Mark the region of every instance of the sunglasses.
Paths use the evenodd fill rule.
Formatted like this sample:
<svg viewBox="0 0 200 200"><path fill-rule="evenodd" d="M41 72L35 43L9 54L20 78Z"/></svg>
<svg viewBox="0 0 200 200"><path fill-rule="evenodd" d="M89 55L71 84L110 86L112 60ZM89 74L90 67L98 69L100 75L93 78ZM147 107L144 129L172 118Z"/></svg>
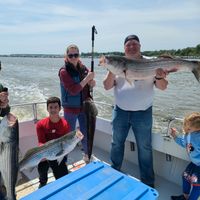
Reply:
<svg viewBox="0 0 200 200"><path fill-rule="evenodd" d="M70 58L74 58L72 57L77 58L79 57L79 54L77 53L73 54L70 54L66 55Z"/></svg>

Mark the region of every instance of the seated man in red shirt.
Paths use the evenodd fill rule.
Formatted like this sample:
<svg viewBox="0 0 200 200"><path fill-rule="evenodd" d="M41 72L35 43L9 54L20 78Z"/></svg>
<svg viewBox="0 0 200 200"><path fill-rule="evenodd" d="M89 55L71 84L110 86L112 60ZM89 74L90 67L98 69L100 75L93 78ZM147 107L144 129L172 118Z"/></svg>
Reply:
<svg viewBox="0 0 200 200"><path fill-rule="evenodd" d="M61 103L59 98L57 97L50 97L47 101L47 110L49 113L49 117L47 117L39 121L36 126L38 141L38 145L40 146L49 141L53 139L56 139L66 134L70 131L70 127L67 121L59 116L59 113L61 109ZM52 169L55 179L57 179L67 174L68 174L67 164L66 166L67 157L64 157L60 164L58 164L57 160L51 161L46 160L42 160L38 165L39 181L40 183L39 188L45 186L48 180L48 171L49 167Z"/></svg>

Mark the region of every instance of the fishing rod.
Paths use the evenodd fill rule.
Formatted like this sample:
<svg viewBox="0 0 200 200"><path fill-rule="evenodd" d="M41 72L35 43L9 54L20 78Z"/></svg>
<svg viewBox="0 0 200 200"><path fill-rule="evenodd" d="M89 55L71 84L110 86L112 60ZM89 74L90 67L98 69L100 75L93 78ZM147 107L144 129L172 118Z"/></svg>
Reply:
<svg viewBox="0 0 200 200"><path fill-rule="evenodd" d="M92 27L92 45L91 60L91 72L94 72L94 46L95 34L97 34L97 31L94 25ZM91 89L91 96L93 96L93 89L91 86L90 91Z"/></svg>
<svg viewBox="0 0 200 200"><path fill-rule="evenodd" d="M91 72L95 71L94 70L94 42L95 38L94 35L97 34L97 31L94 25L92 27L92 46L91 59Z"/></svg>

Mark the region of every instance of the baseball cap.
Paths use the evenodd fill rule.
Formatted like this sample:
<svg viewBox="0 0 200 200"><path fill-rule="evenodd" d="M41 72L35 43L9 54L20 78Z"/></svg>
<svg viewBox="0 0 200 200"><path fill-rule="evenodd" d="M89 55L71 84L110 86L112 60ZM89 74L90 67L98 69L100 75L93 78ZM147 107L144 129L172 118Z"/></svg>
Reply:
<svg viewBox="0 0 200 200"><path fill-rule="evenodd" d="M127 42L130 40L135 40L139 42L140 42L138 36L136 35L130 35L126 37L124 41L124 46L126 43Z"/></svg>

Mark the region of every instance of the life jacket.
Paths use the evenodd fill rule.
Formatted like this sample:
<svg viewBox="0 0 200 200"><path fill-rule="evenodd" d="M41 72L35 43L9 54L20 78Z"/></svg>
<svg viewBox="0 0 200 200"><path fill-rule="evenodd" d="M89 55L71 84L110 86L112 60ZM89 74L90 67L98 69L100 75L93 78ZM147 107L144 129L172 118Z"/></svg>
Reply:
<svg viewBox="0 0 200 200"><path fill-rule="evenodd" d="M61 96L61 103L64 108L78 108L82 107L83 101L84 99L83 94L83 90L77 94L75 95L71 95L65 88L62 82L60 80ZM61 69L59 71L59 77L60 75L60 71L63 69L67 71L70 75L72 79L73 79L75 83L80 83L87 74L88 72L85 66L82 65L80 69L80 66L78 72L72 65L72 64L66 62L65 65L66 66L61 67Z"/></svg>

